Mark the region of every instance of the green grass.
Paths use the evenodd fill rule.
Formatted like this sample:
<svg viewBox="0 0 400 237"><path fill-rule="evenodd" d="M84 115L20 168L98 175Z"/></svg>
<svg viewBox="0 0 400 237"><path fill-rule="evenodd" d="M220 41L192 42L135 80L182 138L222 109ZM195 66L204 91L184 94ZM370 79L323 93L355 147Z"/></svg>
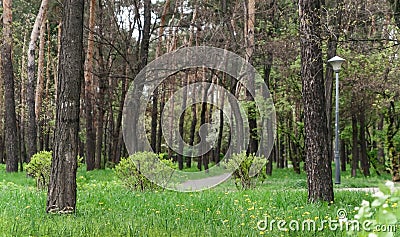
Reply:
<svg viewBox="0 0 400 237"><path fill-rule="evenodd" d="M0 165L0 236L262 236L345 236L344 232L338 230L334 231L310 232L280 231L275 227L273 231L259 231L256 223L264 218L289 221L294 220L318 220L337 219L337 209L344 208L348 213L348 218L353 219L355 214L354 207L359 205L363 199L371 200L370 194L359 192L335 191L335 202L330 205L323 203L311 204L307 202L306 177L304 173L297 175L292 170L286 169L281 170L275 169L272 177L268 177L256 190L236 191L231 181L225 183L213 189L194 193L183 193L170 191L134 192L125 189L115 176L113 170L106 170L86 172L83 168L79 169L77 177L78 188L77 211L74 215L45 214L46 192L36 190L34 180L27 177L24 173L6 174L4 165ZM387 177L355 178L347 178L345 172L342 180L343 186L352 187L356 185L371 186L382 184Z"/></svg>

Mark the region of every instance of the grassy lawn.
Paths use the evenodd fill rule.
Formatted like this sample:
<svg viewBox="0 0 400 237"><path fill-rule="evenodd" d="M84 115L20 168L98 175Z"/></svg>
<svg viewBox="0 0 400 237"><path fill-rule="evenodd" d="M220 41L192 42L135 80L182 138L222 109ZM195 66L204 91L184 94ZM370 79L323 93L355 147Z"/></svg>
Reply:
<svg viewBox="0 0 400 237"><path fill-rule="evenodd" d="M170 191L134 192L125 189L115 176L113 170L106 170L87 172L80 168L77 176L78 190L77 212L72 215L45 214L46 192L36 190L34 180L26 177L25 173L11 174L6 174L4 165L0 165L0 236L263 236L345 236L345 232L338 228L335 232L326 226L320 231L281 231L275 226L271 231L269 226L263 231L256 227L264 225L260 220L284 220L288 222L293 220L301 222L305 220L315 220L318 229L321 220L337 220L337 209L346 209L348 219L354 219L355 212L354 207L359 205L363 199L371 201L372 197L367 193L359 192L339 191L335 185L335 202L330 205L323 203L311 204L307 203L306 177L304 173L298 175L288 169L281 170L275 169L272 177L268 177L257 189L246 191L237 191L231 180L213 189L194 193L183 193ZM350 178L348 172L342 174L342 187L375 187L391 177L387 175L381 177L373 176L369 178Z"/></svg>

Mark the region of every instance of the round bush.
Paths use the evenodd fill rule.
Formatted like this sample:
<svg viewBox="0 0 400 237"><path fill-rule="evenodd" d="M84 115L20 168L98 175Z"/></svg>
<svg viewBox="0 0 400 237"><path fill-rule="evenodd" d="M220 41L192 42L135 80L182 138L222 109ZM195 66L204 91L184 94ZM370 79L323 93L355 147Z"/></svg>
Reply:
<svg viewBox="0 0 400 237"><path fill-rule="evenodd" d="M34 177L36 180L36 184L38 189L43 189L47 187L49 181L51 168L52 152L46 151L42 151L35 154L31 157L31 161L29 163L26 167L26 171L28 175Z"/></svg>

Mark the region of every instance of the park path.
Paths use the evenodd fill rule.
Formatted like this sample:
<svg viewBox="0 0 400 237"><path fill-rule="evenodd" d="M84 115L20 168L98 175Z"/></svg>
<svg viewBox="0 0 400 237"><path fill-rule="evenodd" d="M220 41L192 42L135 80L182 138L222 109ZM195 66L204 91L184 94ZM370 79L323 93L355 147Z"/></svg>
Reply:
<svg viewBox="0 0 400 237"><path fill-rule="evenodd" d="M232 175L228 173L226 174L225 174L214 176L209 177L201 179L193 180L189 180L179 185L179 189L182 190L188 190L186 191L195 190L200 190L212 187L228 179L228 178Z"/></svg>

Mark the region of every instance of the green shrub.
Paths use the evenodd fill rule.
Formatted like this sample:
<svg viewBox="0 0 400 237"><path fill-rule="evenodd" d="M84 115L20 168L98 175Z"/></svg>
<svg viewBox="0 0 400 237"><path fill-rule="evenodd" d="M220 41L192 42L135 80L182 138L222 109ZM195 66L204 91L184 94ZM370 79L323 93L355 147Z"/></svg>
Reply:
<svg viewBox="0 0 400 237"><path fill-rule="evenodd" d="M39 190L46 189L48 185L49 182L51 169L52 153L51 151L41 151L31 156L31 161L27 164L26 169L27 175L35 178L37 187ZM83 158L78 155L77 158L77 164L80 168L83 164Z"/></svg>
<svg viewBox="0 0 400 237"><path fill-rule="evenodd" d="M29 163L26 167L26 171L28 175L34 177L36 180L36 184L38 189L42 189L47 188L48 183L49 181L51 168L52 152L46 151L42 151L35 154L31 157L31 161Z"/></svg>
<svg viewBox="0 0 400 237"><path fill-rule="evenodd" d="M153 180L160 180L165 183L165 185L161 184L164 188L168 182L169 182L173 172L173 170L166 168L168 167L176 169L176 165L172 161L171 159L159 159L159 156L157 154L150 152L139 152L132 155L127 158L122 158L119 164L115 166L115 170L116 174L122 181L124 185L130 189L140 191L151 190L155 190L160 188L158 185L150 181L143 173L144 173L148 176L151 176ZM162 163L156 162L160 160Z"/></svg>
<svg viewBox="0 0 400 237"><path fill-rule="evenodd" d="M227 162L227 166L231 169L236 170L232 174L232 178L235 179L235 184L238 189L243 189L247 190L256 186L258 180L264 180L265 176L264 167L262 172L253 177L250 176L250 168L254 163L258 167L262 164L261 161L265 158L255 156L251 153L248 157L244 151L243 153L237 154L232 155Z"/></svg>

